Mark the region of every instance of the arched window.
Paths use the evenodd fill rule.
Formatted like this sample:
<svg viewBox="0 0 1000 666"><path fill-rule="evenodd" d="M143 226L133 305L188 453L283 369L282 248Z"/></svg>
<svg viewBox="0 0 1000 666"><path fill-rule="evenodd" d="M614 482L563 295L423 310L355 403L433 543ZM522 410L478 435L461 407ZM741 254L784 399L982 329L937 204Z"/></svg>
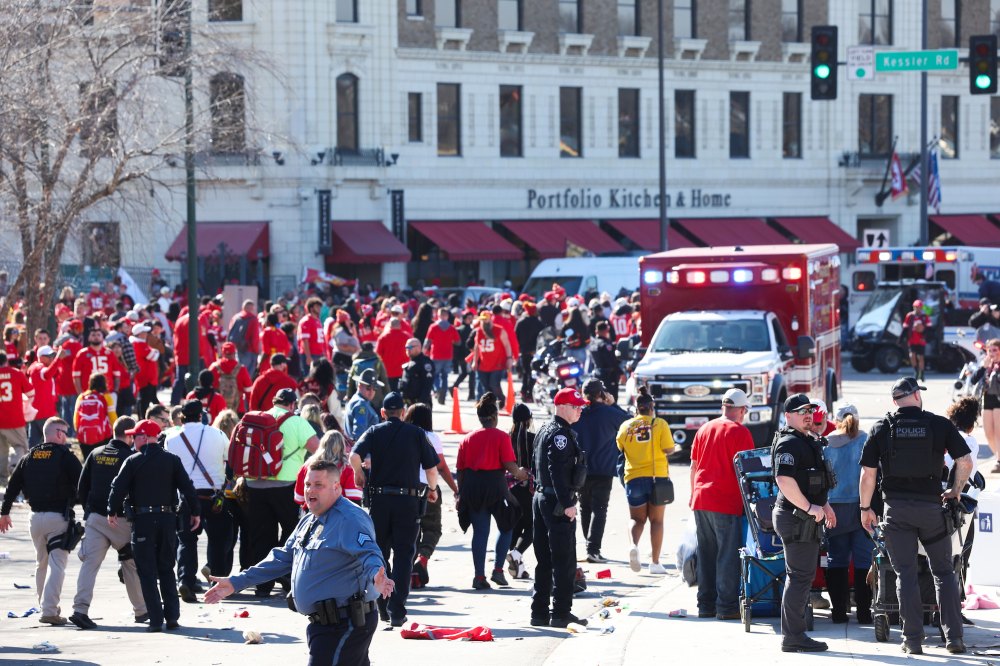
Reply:
<svg viewBox="0 0 1000 666"><path fill-rule="evenodd" d="M244 77L231 73L220 73L213 76L210 81L211 127L212 153L233 153L246 151L246 137L245 118L246 106Z"/></svg>
<svg viewBox="0 0 1000 666"><path fill-rule="evenodd" d="M337 148L341 151L357 152L359 148L358 113L358 79L355 75L347 73L339 76L336 81L337 95Z"/></svg>

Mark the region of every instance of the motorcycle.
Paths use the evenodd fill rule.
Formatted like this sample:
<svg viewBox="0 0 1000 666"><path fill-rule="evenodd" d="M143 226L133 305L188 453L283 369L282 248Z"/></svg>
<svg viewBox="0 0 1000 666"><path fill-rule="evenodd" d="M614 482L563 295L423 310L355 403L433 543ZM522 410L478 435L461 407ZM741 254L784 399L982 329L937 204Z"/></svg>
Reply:
<svg viewBox="0 0 1000 666"><path fill-rule="evenodd" d="M531 362L532 373L535 381L532 391L532 397L535 403L545 408L548 413L554 413L554 396L560 390L567 387L578 388L583 374L583 368L575 358L566 354L562 339L543 333L539 338L538 346Z"/></svg>
<svg viewBox="0 0 1000 666"><path fill-rule="evenodd" d="M984 358L983 354L984 344L978 340L973 343L979 354L975 356L967 354L966 359L953 386L951 397L953 402L965 397L980 398L982 393L981 371Z"/></svg>

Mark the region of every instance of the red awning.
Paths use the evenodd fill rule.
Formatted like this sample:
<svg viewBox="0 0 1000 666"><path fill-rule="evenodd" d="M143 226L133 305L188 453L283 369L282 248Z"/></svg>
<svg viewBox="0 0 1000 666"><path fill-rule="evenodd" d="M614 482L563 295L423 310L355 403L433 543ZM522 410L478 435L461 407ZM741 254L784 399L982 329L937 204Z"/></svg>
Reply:
<svg viewBox="0 0 1000 666"><path fill-rule="evenodd" d="M676 224L706 245L715 247L740 245L740 246L788 244L790 240L767 225L762 218L688 218L675 220Z"/></svg>
<svg viewBox="0 0 1000 666"><path fill-rule="evenodd" d="M378 219L369 221L331 221L331 229L333 250L328 256L329 261L335 264L349 264L407 262L412 258L409 250Z"/></svg>
<svg viewBox="0 0 1000 666"><path fill-rule="evenodd" d="M961 245L995 247L1000 247L1000 228L983 215L931 215L929 219L955 238Z"/></svg>
<svg viewBox="0 0 1000 666"><path fill-rule="evenodd" d="M219 253L220 246L224 246L225 252L240 257L246 256L250 261L269 256L269 243L268 222L197 222L196 227L196 238L197 256L203 258ZM187 252L187 235L185 227L177 236L166 253L165 258L170 261L180 261Z"/></svg>
<svg viewBox="0 0 1000 666"><path fill-rule="evenodd" d="M660 250L660 238L659 219L639 219L637 220L608 220L607 224L626 237L640 248L647 251L656 252ZM696 247L693 243L670 225L667 235L669 249Z"/></svg>
<svg viewBox="0 0 1000 666"><path fill-rule="evenodd" d="M541 258L554 258L567 256L567 241L595 254L616 253L624 253L624 248L592 222L585 220L539 220L535 221L502 221L501 224L531 247L536 250Z"/></svg>
<svg viewBox="0 0 1000 666"><path fill-rule="evenodd" d="M523 258L523 252L482 222L472 221L410 221L409 225L425 236L442 250L453 261L504 260L519 260Z"/></svg>
<svg viewBox="0 0 1000 666"><path fill-rule="evenodd" d="M834 223L829 218L821 217L795 217L793 218L774 218L775 222L786 231L803 243L808 244L834 243L838 246L841 252L852 252L861 246L861 243Z"/></svg>

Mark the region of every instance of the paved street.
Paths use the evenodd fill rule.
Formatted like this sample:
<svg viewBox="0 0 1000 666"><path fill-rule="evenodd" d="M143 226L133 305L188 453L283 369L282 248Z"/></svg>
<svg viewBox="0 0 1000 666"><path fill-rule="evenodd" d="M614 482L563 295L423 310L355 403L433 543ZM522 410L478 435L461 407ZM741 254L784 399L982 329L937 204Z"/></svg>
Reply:
<svg viewBox="0 0 1000 666"><path fill-rule="evenodd" d="M665 577L631 572L627 565L627 510L623 491L616 483L603 553L614 560L610 565L582 565L589 575L589 589L573 606L578 616L596 614L605 594L620 602L607 622L595 617L585 635L571 636L561 630L528 627L530 581L512 581L510 589L472 592L471 536L460 533L450 492L445 491L444 536L430 567L431 588L410 595L409 619L444 626L489 626L497 639L494 643L403 641L397 631L379 630L370 653L375 664L403 663L556 664L632 664L669 655L672 660L698 660L722 663L731 658L746 664L801 662L805 657L780 653L776 618L755 618L749 635L739 623L667 617L669 612L681 608L696 616L695 591L682 583L673 566L675 546L689 514L686 508L689 483L686 467L675 466L673 472L679 501L667 509ZM10 552L10 558L0 560L0 584L3 616L0 620L0 663L116 664L157 663L229 664L304 663L306 656L304 618L289 612L277 592L265 604L244 593L218 606L182 603L181 632L149 635L131 621L131 612L116 576L113 557L104 563L90 615L101 627L85 633L70 625L58 629L37 624L37 615L22 619L7 619L6 610L21 613L35 605L33 590L14 586L33 586L33 554L27 532L27 508L18 504L13 511L14 531L0 538L0 552ZM882 663L904 663L895 631L889 643L875 643L871 627L831 624L827 610L817 612L815 637L830 641L831 651L819 658L839 661L876 660ZM861 376L848 370L843 393L860 408L866 426L890 409L889 377L876 373ZM966 633L969 647L1000 643L994 636L1000 628L1000 611L972 611L967 614L978 624ZM951 376L934 375L927 381L926 407L941 412L949 400ZM63 615L69 615L80 561L72 554L62 597ZM442 431L450 422L450 408L435 406L435 426ZM243 645L242 631L253 630L264 634L264 645ZM940 662L947 653L932 639L924 660ZM453 465L459 436L444 436L446 455ZM58 654L44 654L31 647L46 640L59 648ZM991 663L971 653L962 659L948 658L950 663ZM474 425L473 411L466 407L462 420L467 431ZM597 572L608 569L612 575L598 581ZM648 563L648 536L641 549ZM233 617L245 608L249 618Z"/></svg>

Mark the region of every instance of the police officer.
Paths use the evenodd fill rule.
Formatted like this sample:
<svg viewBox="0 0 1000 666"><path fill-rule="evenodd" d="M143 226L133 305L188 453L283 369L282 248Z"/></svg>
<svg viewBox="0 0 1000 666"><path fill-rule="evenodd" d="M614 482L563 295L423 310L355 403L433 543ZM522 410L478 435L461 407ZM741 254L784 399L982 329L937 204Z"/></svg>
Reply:
<svg viewBox="0 0 1000 666"><path fill-rule="evenodd" d="M806 635L806 606L809 602L811 585L817 566L821 536L820 524L824 522L829 529L836 525L836 517L827 499L828 490L834 485L825 465L822 450L825 441L809 431L816 403L804 394L796 394L785 400L784 409L787 426L776 433L772 449L773 470L779 493L773 513L775 530L783 542L787 579L783 593L781 609L782 652L816 652L828 650L827 644Z"/></svg>
<svg viewBox="0 0 1000 666"><path fill-rule="evenodd" d="M56 626L66 625L67 620L59 614L59 602L69 550L63 549L59 541L69 527L67 515L76 502L77 486L81 471L79 459L69 450L67 435L69 425L59 417L48 418L43 427L44 443L31 449L17 464L9 480L0 510L0 533L6 533L12 526L10 512L14 501L22 491L31 509L29 529L36 552L37 563L35 576L36 592L42 611L39 622Z"/></svg>
<svg viewBox="0 0 1000 666"><path fill-rule="evenodd" d="M602 380L606 390L617 403L621 373L618 359L616 355L616 347L611 331L610 323L606 320L598 321L595 327L595 335L588 348L587 364L586 369L589 375Z"/></svg>
<svg viewBox="0 0 1000 666"><path fill-rule="evenodd" d="M216 583L205 595L206 603L214 603L244 588L291 574L290 608L308 617L307 638L311 664L355 665L368 663L368 648L378 624L374 600L392 594L394 581L386 576L385 563L375 540L375 530L371 520L364 511L342 496L339 466L333 462L311 457L304 483L305 502L309 512L299 522L292 536L286 543L275 548L265 560L231 578L212 578Z"/></svg>
<svg viewBox="0 0 1000 666"><path fill-rule="evenodd" d="M406 351L410 360L403 365L403 374L400 380L399 389L408 405L420 403L431 405L434 379L434 365L430 358L423 353L421 342L415 338L410 338L406 343Z"/></svg>
<svg viewBox="0 0 1000 666"><path fill-rule="evenodd" d="M542 426L535 437L535 467L536 491L532 501L534 548L536 563L534 589L532 597L530 625L535 626L548 626L564 628L570 623L588 624L586 620L578 618L571 612L576 564L576 538L577 492L586 479L586 466L581 464L582 458L576 435L570 426L578 420L587 401L574 388L564 388L555 395L554 402L556 411L554 419Z"/></svg>
<svg viewBox="0 0 1000 666"><path fill-rule="evenodd" d="M370 368L363 371L356 380L358 389L348 402L346 406L346 432L352 440L357 441L366 430L380 421L379 415L370 402L376 394L376 386L384 388L384 384L378 380L375 369Z"/></svg>
<svg viewBox="0 0 1000 666"><path fill-rule="evenodd" d="M400 421L405 404L399 392L390 392L383 401L382 414L385 421L368 429L357 442L350 459L354 471L356 485L363 489L368 485L367 493L370 498L370 513L379 547L388 567L390 550L394 556L389 570L394 583L394 589L387 602L379 598L380 617L395 627L402 626L406 618L405 604L408 594L421 513L420 506L425 493L419 478L419 469L425 469L427 478L427 501L436 501L438 481L438 457L421 428ZM367 480L361 465L368 456L371 462Z"/></svg>
<svg viewBox="0 0 1000 666"><path fill-rule="evenodd" d="M97 625L88 615L93 595L96 578L109 548L116 549L121 566L121 575L138 624L144 623L148 618L131 546L132 522L126 519L113 528L107 521L107 508L112 482L127 458L134 453L129 443L132 438L124 433L136 426L135 418L124 416L117 419L114 425L114 437L108 444L98 447L85 461L78 485L78 495L84 509L86 531L78 554L82 563L77 582L77 590L73 605L73 614L68 620L81 629L94 629Z"/></svg>
<svg viewBox="0 0 1000 666"><path fill-rule="evenodd" d="M926 389L913 378L899 379L892 387L892 398L897 410L874 424L862 451L860 491L861 523L870 532L879 519L871 507L878 468L882 471L881 488L885 504L884 529L886 547L897 581L901 617L903 622L903 653L922 654L923 612L917 573L917 540L924 546L935 582L941 622L946 638L946 649L953 654L965 653L958 583L953 560L951 535L957 527L941 507L942 503L958 499L973 469L970 449L959 432L948 419L923 410L921 391ZM954 484L945 492L940 492L945 451L955 460Z"/></svg>
<svg viewBox="0 0 1000 666"><path fill-rule="evenodd" d="M128 458L113 481L107 507L108 522L112 528L117 527L127 497L133 518L132 551L149 617L148 632L160 632L165 618L168 631L179 628L179 600L176 588L174 566L177 549L177 491L181 493L191 510L190 526L193 531L200 526L199 503L192 483L177 456L164 450L160 427L152 421L142 420L124 434L132 436L137 452ZM164 594L161 604L160 589Z"/></svg>

